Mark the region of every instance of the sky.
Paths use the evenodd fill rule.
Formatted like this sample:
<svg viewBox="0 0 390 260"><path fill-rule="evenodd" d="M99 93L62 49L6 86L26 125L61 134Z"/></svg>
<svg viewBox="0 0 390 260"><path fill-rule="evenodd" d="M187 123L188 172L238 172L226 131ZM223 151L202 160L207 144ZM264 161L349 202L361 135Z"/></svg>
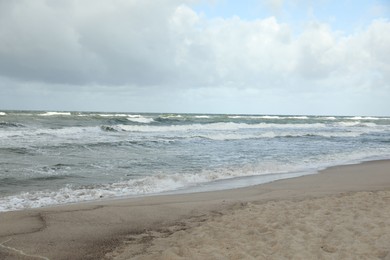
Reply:
<svg viewBox="0 0 390 260"><path fill-rule="evenodd" d="M390 116L390 0L288 0L86 0L0 0L0 110L100 111L117 112L202 113L327 115L363 115Z"/></svg>

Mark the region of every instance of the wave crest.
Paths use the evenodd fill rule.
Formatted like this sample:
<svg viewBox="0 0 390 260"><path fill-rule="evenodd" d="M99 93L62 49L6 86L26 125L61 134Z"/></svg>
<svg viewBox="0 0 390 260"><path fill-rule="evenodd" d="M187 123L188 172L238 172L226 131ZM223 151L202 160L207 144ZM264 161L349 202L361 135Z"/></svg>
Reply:
<svg viewBox="0 0 390 260"><path fill-rule="evenodd" d="M40 116L71 116L71 113L69 112L46 112L44 113L38 115Z"/></svg>

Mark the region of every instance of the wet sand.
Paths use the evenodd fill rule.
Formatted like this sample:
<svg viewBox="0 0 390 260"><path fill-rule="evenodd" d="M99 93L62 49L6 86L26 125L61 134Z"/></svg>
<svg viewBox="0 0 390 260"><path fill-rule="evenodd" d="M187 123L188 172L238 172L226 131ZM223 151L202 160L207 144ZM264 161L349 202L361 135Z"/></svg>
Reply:
<svg viewBox="0 0 390 260"><path fill-rule="evenodd" d="M390 259L390 161L375 161L356 165L333 167L316 174L245 188L221 191L187 194L167 195L96 202L20 211L0 213L0 259L214 259L335 259L350 258L373 259Z"/></svg>

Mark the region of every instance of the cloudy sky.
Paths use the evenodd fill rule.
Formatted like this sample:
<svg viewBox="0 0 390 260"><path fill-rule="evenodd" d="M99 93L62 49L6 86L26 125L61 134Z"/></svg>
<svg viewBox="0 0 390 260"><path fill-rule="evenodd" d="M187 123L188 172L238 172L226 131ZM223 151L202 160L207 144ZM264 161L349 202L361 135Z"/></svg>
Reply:
<svg viewBox="0 0 390 260"><path fill-rule="evenodd" d="M142 112L284 114L355 115L390 115L390 0L355 0L177 0L0 0L0 109L64 110Z"/></svg>

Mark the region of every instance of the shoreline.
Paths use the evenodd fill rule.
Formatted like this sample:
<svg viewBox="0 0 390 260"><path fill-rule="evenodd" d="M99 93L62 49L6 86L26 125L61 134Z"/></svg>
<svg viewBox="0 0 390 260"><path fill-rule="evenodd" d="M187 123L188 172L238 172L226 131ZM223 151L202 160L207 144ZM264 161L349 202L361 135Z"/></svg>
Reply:
<svg viewBox="0 0 390 260"><path fill-rule="evenodd" d="M369 158L347 161L345 161L339 164L334 164L319 166L315 168L306 168L294 171L270 173L259 175L255 175L241 176L224 179L219 179L211 182L199 183L193 186L184 187L172 190L161 191L161 192L132 195L128 195L109 197L102 197L90 200L84 200L54 204L50 204L38 207L24 208L19 208L2 211L0 213L29 210L42 210L57 207L69 206L81 204L102 203L121 200L138 199L160 196L190 194L194 193L215 192L239 189L243 189L287 179L298 178L309 175L314 175L319 174L323 171L334 167L356 165L372 162L390 161L390 158L384 157L377 158Z"/></svg>
<svg viewBox="0 0 390 260"><path fill-rule="evenodd" d="M339 195L352 195L357 192L376 191L390 191L390 160L379 160L341 166L333 166L315 174L280 180L269 183L235 189L194 193L164 194L140 197L115 199L87 202L17 211L0 212L0 258L11 259L112 259L116 258L121 259L121 254L127 254L125 243L131 235L137 235L140 239L135 246L142 249L141 257L152 244L153 239L161 239L157 236L150 236L151 232L159 232L170 236L181 232L180 227L184 230L189 230L203 222L208 223L217 215L225 216L246 208L253 203L257 205L272 201L276 202L287 201L292 203L319 198L332 198Z"/></svg>

